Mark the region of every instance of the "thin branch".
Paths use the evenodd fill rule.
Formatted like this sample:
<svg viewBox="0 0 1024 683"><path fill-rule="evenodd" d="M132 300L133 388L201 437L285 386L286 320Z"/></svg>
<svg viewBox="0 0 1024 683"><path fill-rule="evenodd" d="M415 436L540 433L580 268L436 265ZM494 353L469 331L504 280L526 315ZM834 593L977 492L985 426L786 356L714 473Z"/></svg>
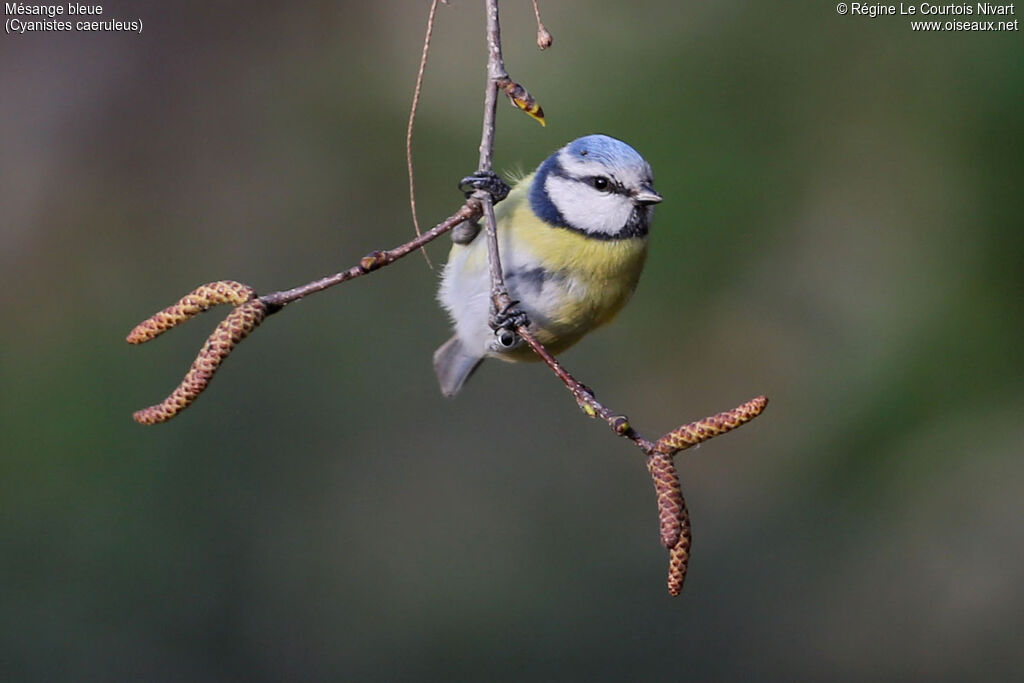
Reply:
<svg viewBox="0 0 1024 683"><path fill-rule="evenodd" d="M415 195L415 187L412 146L413 140L413 130L419 102L436 12L438 0L433 0L430 6L421 57L415 84L412 103L408 123L406 137L406 150L410 207L415 231L417 236L421 236L421 230L417 214ZM429 267L433 270L433 265L424 247L421 247L421 251Z"/></svg>
<svg viewBox="0 0 1024 683"><path fill-rule="evenodd" d="M566 386L573 395L582 410L590 417L603 419L615 433L630 440L646 454L654 450L656 444L645 438L633 429L627 417L616 413L601 404L590 389L574 378L542 344L538 342L526 326L516 327L516 332L547 365Z"/></svg>
<svg viewBox="0 0 1024 683"><path fill-rule="evenodd" d="M404 244L389 250L372 252L363 257L358 264L348 269L298 287L261 296L260 299L268 305L277 309L296 300L374 271L386 266L418 249L462 223L481 215L481 206L477 200L470 198L457 212L418 237Z"/></svg>
<svg viewBox="0 0 1024 683"><path fill-rule="evenodd" d="M493 151L495 135L495 127L498 80L508 79L502 55L499 14L497 0L486 0L486 33L488 50L487 77L484 102L484 107L478 171L482 173L491 172L493 168Z"/></svg>
<svg viewBox="0 0 1024 683"><path fill-rule="evenodd" d="M232 281L220 281L201 286L171 306L155 314L135 327L126 338L129 343L138 344L148 341L216 305L230 303L236 307L217 327L200 350L190 369L178 386L162 402L135 412L133 418L141 424L156 424L169 420L191 405L206 388L223 362L238 344L268 316L279 311L287 304L312 294L375 271L400 259L467 220L478 218L481 213L480 203L471 197L457 212L417 238L390 250L372 252L362 258L358 264L348 269L295 288L258 296L251 287Z"/></svg>
<svg viewBox="0 0 1024 683"><path fill-rule="evenodd" d="M500 81L510 81L504 65L502 55L498 0L486 0L486 31L488 51L487 74L478 173L483 174L493 173L493 153L496 125L497 95ZM492 312L503 310L511 303L504 281L497 238L493 196L484 190L478 190L473 194L481 201L486 228L487 249L491 289Z"/></svg>

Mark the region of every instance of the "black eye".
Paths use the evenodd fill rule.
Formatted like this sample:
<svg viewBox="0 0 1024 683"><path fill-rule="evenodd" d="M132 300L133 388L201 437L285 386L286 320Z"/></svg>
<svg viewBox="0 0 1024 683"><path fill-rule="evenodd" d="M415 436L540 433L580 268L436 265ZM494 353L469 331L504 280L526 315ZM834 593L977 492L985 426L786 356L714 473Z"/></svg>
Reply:
<svg viewBox="0 0 1024 683"><path fill-rule="evenodd" d="M608 179L602 176L596 176L592 178L592 183L595 188L600 191L605 191L609 189L610 183Z"/></svg>

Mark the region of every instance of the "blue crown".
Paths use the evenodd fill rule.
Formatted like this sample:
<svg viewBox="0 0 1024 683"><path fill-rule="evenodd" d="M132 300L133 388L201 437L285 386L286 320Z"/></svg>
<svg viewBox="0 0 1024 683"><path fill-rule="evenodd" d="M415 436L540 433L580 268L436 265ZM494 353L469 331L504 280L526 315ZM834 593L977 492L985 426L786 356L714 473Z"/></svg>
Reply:
<svg viewBox="0 0 1024 683"><path fill-rule="evenodd" d="M565 147L570 155L597 161L610 166L634 165L642 165L646 162L637 151L629 145L617 139L601 134L595 134L578 138Z"/></svg>

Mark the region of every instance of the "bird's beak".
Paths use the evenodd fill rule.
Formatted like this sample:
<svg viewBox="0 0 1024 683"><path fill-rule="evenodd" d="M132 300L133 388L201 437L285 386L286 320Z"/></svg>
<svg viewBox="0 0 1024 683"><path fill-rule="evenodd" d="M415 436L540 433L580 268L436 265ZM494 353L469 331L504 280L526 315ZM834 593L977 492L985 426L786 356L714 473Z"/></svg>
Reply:
<svg viewBox="0 0 1024 683"><path fill-rule="evenodd" d="M651 205L659 203L663 201L663 197L650 186L644 185L634 196L634 200L637 204L644 205Z"/></svg>

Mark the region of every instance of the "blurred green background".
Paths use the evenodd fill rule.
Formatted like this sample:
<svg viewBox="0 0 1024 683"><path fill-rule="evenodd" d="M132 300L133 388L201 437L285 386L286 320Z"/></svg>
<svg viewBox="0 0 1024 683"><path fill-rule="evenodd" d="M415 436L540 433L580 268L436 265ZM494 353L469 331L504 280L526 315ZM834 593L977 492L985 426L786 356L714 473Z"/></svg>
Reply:
<svg viewBox="0 0 1024 683"><path fill-rule="evenodd" d="M757 422L677 458L694 525L693 559L682 598L668 598L651 484L636 449L585 418L545 368L487 363L456 401L441 400L430 357L449 329L433 297L439 273L414 256L384 271L293 305L244 342L196 405L168 425L141 427L129 415L170 392L223 309L138 349L122 341L131 326L202 282L232 277L265 292L301 284L410 237L403 138L428 4L407 2L160 2L104 3L104 18L142 18L143 34L42 34L0 37L0 272L5 296L0 393L0 672L4 681L641 680L1007 681L1024 667L1024 458L1024 206L1024 54L1020 33L912 33L908 18L838 16L833 3L541 2L555 47L538 52L529 2L502 3L506 65L547 110L546 129L501 103L496 153L499 170L528 170L570 138L598 131L626 139L651 162L662 194L649 263L635 299L616 323L563 356L572 370L649 435L767 393L772 404ZM476 167L485 56L482 3L458 0L440 8L415 142L420 216L430 226L461 202L454 183ZM447 244L429 250L442 263Z"/></svg>

